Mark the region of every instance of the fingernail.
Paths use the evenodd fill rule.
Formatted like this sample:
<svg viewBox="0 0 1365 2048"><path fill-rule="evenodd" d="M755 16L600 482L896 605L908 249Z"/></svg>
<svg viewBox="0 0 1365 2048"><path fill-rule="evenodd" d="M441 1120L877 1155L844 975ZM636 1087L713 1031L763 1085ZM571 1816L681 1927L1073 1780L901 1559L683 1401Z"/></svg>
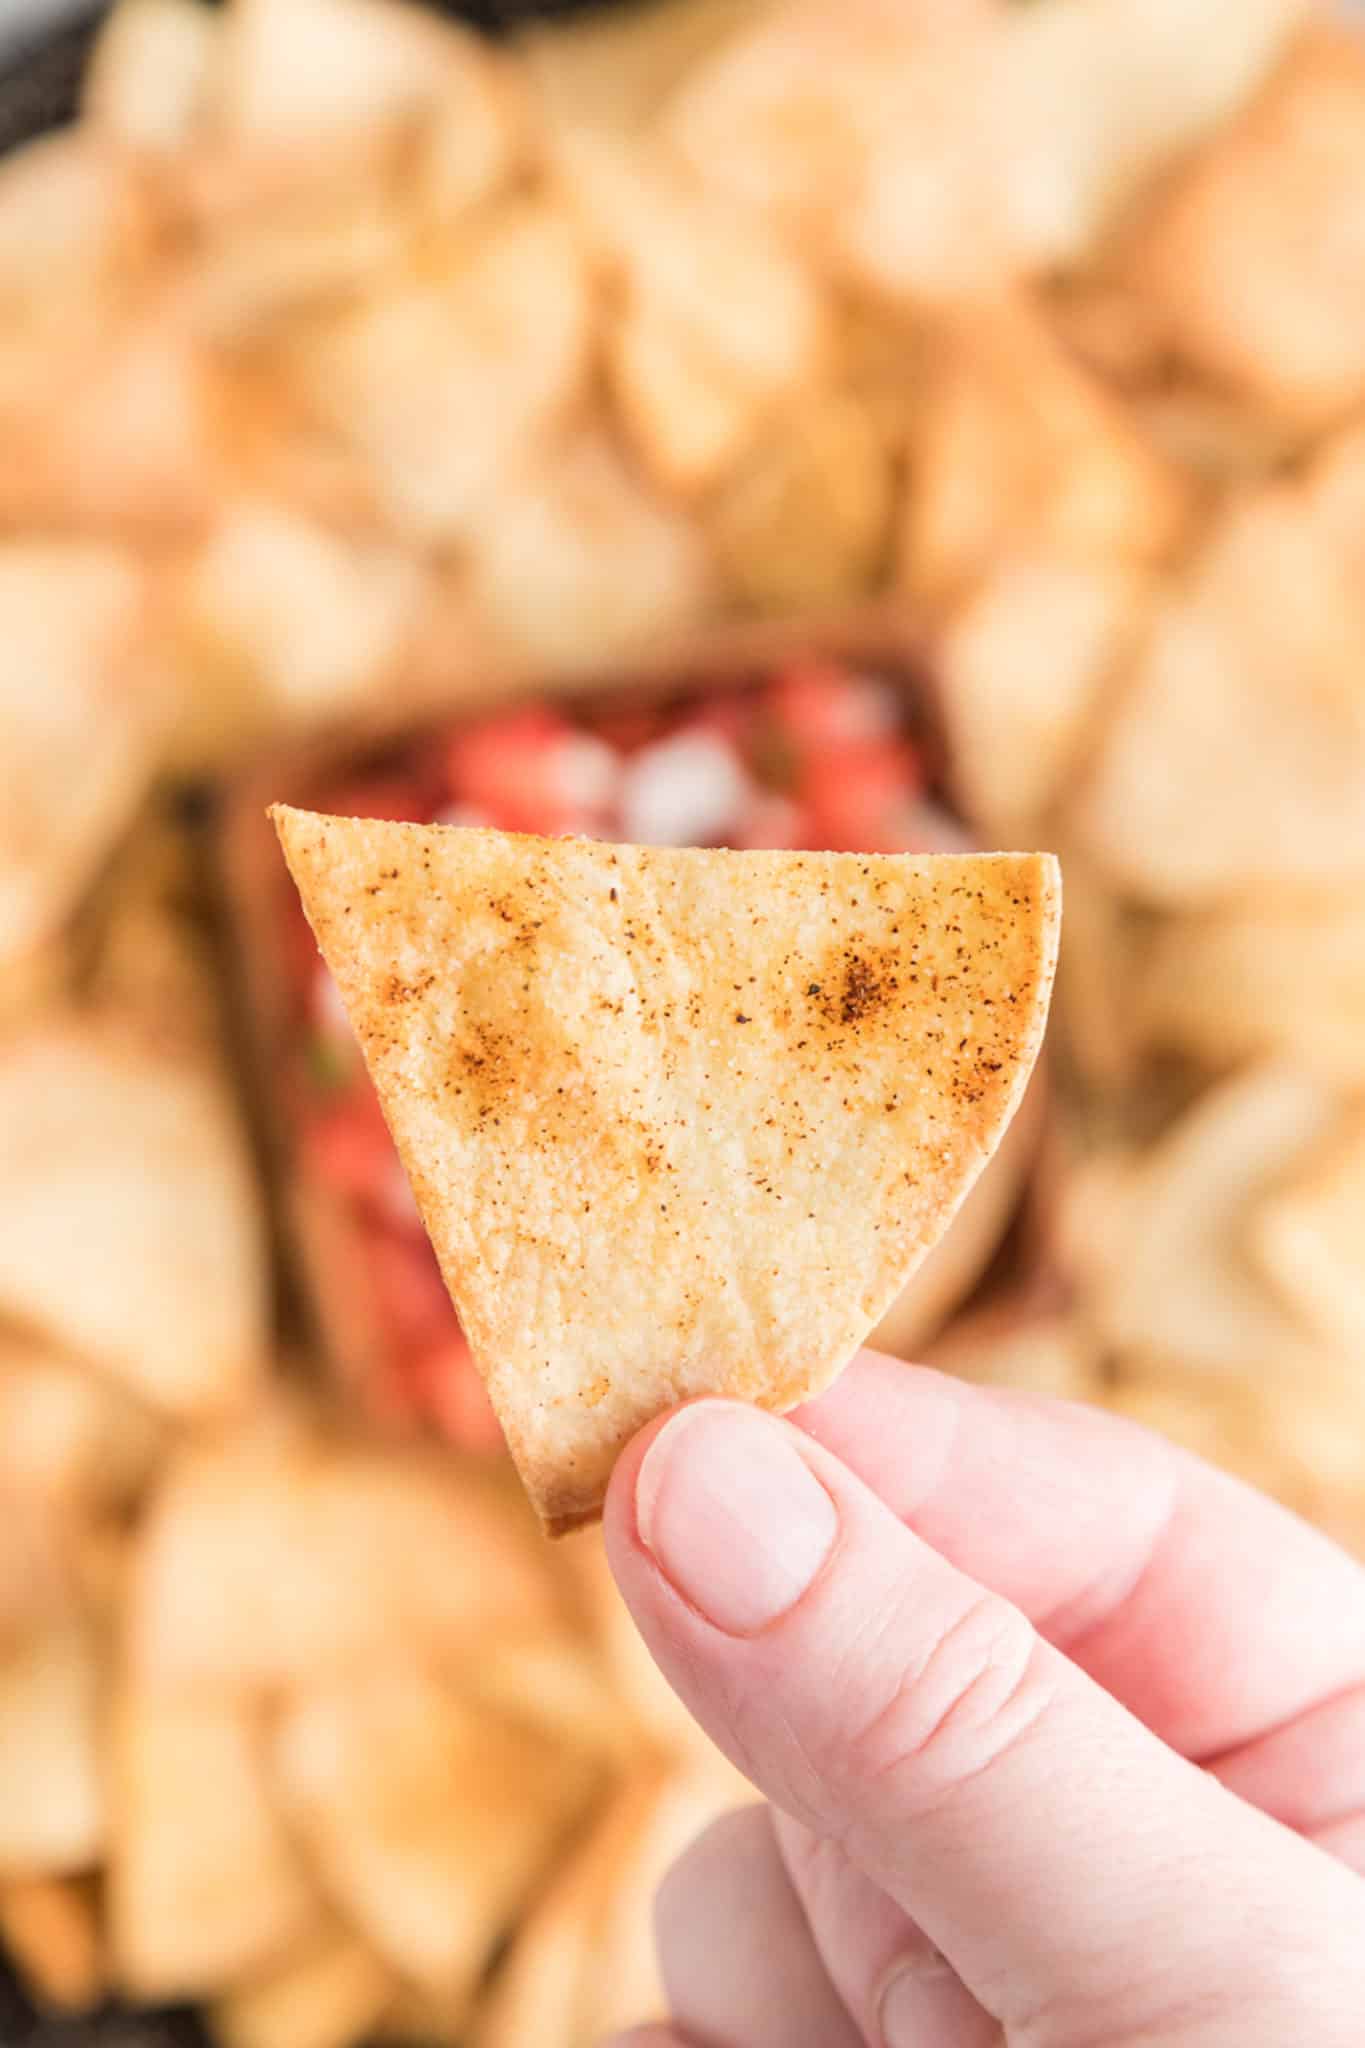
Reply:
<svg viewBox="0 0 1365 2048"><path fill-rule="evenodd" d="M715 1628L742 1638L758 1633L794 1606L815 1578L832 1549L839 1523L832 1499L802 1458L789 1426L757 1410L717 1401L696 1403L674 1415L651 1444L636 1479L636 1519L640 1538L667 1579Z"/></svg>
<svg viewBox="0 0 1365 2048"><path fill-rule="evenodd" d="M950 2039L964 2048L988 2048L999 2039L995 2023L976 2002L945 1958L926 1943L924 1951L900 1964L889 1977L877 2008L880 2048L921 2048L925 2042Z"/></svg>

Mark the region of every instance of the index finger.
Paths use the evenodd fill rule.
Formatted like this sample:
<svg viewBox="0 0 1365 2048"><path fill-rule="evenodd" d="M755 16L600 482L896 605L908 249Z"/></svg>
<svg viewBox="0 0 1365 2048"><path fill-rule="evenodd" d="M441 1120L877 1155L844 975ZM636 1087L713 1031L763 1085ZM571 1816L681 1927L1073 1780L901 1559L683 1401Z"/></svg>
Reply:
<svg viewBox="0 0 1365 2048"><path fill-rule="evenodd" d="M1038 1630L1171 1745L1198 1762L1243 1746L1336 1694L1365 1685L1365 1572L1325 1537L1273 1502L1133 1423L1075 1404L971 1384L864 1351L829 1392L789 1417L865 1480L909 1527L961 1570L1023 1609Z"/></svg>

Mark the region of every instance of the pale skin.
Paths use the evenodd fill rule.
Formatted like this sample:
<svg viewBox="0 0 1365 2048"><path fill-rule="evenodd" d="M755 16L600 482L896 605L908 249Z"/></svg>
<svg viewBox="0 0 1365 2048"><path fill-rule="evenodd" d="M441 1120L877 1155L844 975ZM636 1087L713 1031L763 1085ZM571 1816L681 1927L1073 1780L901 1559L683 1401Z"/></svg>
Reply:
<svg viewBox="0 0 1365 2048"><path fill-rule="evenodd" d="M767 1800L717 1825L677 1866L660 1892L656 1922L673 2023L629 2036L630 2048L1361 2048L1365 2026L1365 1569L1272 1502L1131 1424L1065 1403L977 1388L864 1353L829 1394L783 1421L722 1401L693 1404L643 1431L618 1462L605 1519L616 1578L651 1651L686 1705Z"/></svg>

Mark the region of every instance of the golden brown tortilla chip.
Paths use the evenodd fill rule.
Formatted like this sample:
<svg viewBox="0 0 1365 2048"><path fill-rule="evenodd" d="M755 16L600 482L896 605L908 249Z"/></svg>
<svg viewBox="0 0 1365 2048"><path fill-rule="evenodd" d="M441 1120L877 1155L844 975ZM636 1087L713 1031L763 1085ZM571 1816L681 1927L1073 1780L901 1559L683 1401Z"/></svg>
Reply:
<svg viewBox="0 0 1365 2048"><path fill-rule="evenodd" d="M1070 1175L1061 1220L1065 1258L1082 1288L1089 1320L1113 1353L1179 1358L1190 1373L1293 1386L1339 1378L1342 1363L1290 1311L1253 1261L1259 1210L1311 1149L1320 1145L1339 1113L1339 1100L1324 1082L1285 1063L1269 1062L1239 1073L1205 1094L1134 1159L1099 1151Z"/></svg>
<svg viewBox="0 0 1365 2048"><path fill-rule="evenodd" d="M110 1708L108 1765L110 1818L107 1875L107 1912L113 1974L123 1992L148 2001L207 1995L230 1983L269 1973L325 1932L330 1922L303 1860L276 1810L264 1761L262 1720L250 1707L205 1693L157 1691L135 1683L118 1686Z"/></svg>
<svg viewBox="0 0 1365 2048"><path fill-rule="evenodd" d="M1145 617L1148 579L1135 566L1115 559L1083 560L1049 548L1004 552L948 621L936 651L944 684L942 699L958 795L979 829L1011 835L1035 825L1065 788L1108 684L1140 632Z"/></svg>
<svg viewBox="0 0 1365 2048"><path fill-rule="evenodd" d="M1268 1055L1282 1056L1350 1087L1358 1080L1365 1034L1365 905L1354 887L1330 893L1320 888L1268 895L1257 892L1242 903L1162 921L1135 993L1139 1028L1157 1047L1178 1051L1217 1069Z"/></svg>
<svg viewBox="0 0 1365 2048"><path fill-rule="evenodd" d="M754 1802L752 1786L718 1753L669 1769L660 1782L643 1773L619 1795L623 1827L616 1849L612 1879L593 1939L593 1967L579 1995L579 2040L586 2042L614 2039L641 2020L663 2020L666 2006L654 1934L654 1899L671 1866L700 1835L725 1813Z"/></svg>
<svg viewBox="0 0 1365 2048"><path fill-rule="evenodd" d="M128 1613L128 1663L141 1682L155 1689L193 1690L225 1699L258 1696L388 1664L404 1645L419 1644L438 1660L457 1661L498 1630L505 1642L533 1638L553 1625L552 1588L530 1517L510 1489L452 1458L342 1444L323 1432L309 1413L263 1403L244 1428L183 1448L173 1460L142 1530ZM451 1559L478 1557L478 1571L451 1569Z"/></svg>
<svg viewBox="0 0 1365 2048"><path fill-rule="evenodd" d="M348 2048L357 2040L366 2039L394 1996L394 1980L384 1965L356 1937L336 1928L320 1944L292 1957L278 1969L234 1987L213 2005L213 2031L222 2048Z"/></svg>
<svg viewBox="0 0 1365 2048"><path fill-rule="evenodd" d="M829 1384L942 1233L1009 1121L1041 1039L1056 946L1059 880L1045 855L919 857L649 849L317 816L277 806L273 815L307 910L355 1025L448 1282L530 1496L553 1531L596 1516L616 1452L641 1425L681 1398L720 1392L784 1410Z"/></svg>
<svg viewBox="0 0 1365 2048"><path fill-rule="evenodd" d="M1358 1109L1340 1119L1325 1143L1311 1154L1304 1166L1266 1200L1254 1225L1258 1261L1287 1301L1297 1308L1328 1343L1338 1345L1348 1358L1358 1358L1365 1349L1365 1277L1360 1254L1365 1240L1365 1114Z"/></svg>
<svg viewBox="0 0 1365 2048"><path fill-rule="evenodd" d="M0 639L5 651L0 686L0 960L15 961L58 928L129 819L152 776L168 710L163 693L137 658L144 594L136 564L119 550L94 544L10 541L0 545Z"/></svg>
<svg viewBox="0 0 1365 2048"><path fill-rule="evenodd" d="M1355 407L1365 389L1365 340L1356 311L1365 274L1365 253L1359 231L1358 195L1365 157L1365 46L1352 23L1322 21L1297 38L1295 47L1240 116L1190 159L1137 219L1119 268L1164 322L1174 355L1203 379L1250 396L1264 409L1313 423Z"/></svg>
<svg viewBox="0 0 1365 2048"><path fill-rule="evenodd" d="M0 1657L0 1877L68 1874L86 1869L98 1860L106 1844L106 1817L101 1754L100 1645L92 1626L75 1613L49 1619Z"/></svg>
<svg viewBox="0 0 1365 2048"><path fill-rule="evenodd" d="M1358 675L1364 627L1357 566L1340 544L1345 472L1324 471L1308 485L1282 481L1232 497L1179 582L1156 611L1151 632L1070 805L1074 831L1110 881L1147 902L1173 907L1250 897L1272 886L1318 889L1365 873L1365 718Z"/></svg>
<svg viewBox="0 0 1365 2048"><path fill-rule="evenodd" d="M531 1729L472 1706L414 1659L399 1659L383 1669L310 1688L296 1696L279 1716L271 1748L273 1781L286 1813L332 1902L391 1966L419 1987L458 2004L471 1995L501 1934L512 1921L545 1862L585 1812L597 1783L597 1762Z"/></svg>
<svg viewBox="0 0 1365 2048"><path fill-rule="evenodd" d="M253 1393L265 1360L268 1279L263 1252L259 1197L238 1115L218 1068L165 1034L64 1017L7 1044L0 1062L0 1313L109 1373L156 1412L196 1419L230 1413Z"/></svg>
<svg viewBox="0 0 1365 2048"><path fill-rule="evenodd" d="M652 1757L640 1762L582 1832L524 1919L480 2009L472 2034L472 2048L585 2048L664 2009L652 1924L655 1891L674 1859L722 1813L753 1802L752 1788L715 1752L712 1759L679 1766Z"/></svg>
<svg viewBox="0 0 1365 2048"><path fill-rule="evenodd" d="M41 2003L70 2011L85 2011L99 2003L104 1986L104 1964L95 1890L86 1880L33 1877L0 1881L0 1938L33 1993Z"/></svg>

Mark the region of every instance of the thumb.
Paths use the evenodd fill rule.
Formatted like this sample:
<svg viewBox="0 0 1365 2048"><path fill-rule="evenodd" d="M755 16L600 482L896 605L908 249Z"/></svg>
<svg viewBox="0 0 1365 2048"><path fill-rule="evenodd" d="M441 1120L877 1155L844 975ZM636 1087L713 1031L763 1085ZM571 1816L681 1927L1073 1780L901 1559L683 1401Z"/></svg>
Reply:
<svg viewBox="0 0 1365 2048"><path fill-rule="evenodd" d="M1365 1986L1359 1881L1177 1756L1039 1636L1017 1609L967 1578L922 1542L844 1465L794 1426L737 1404L708 1400L683 1409L640 1436L619 1461L608 1505L607 1542L619 1585L658 1663L698 1720L778 1808L841 1847L934 1943L987 2013L1036 2042L1223 2039L1238 2014L1256 2021L1242 2039L1357 2043Z"/></svg>

